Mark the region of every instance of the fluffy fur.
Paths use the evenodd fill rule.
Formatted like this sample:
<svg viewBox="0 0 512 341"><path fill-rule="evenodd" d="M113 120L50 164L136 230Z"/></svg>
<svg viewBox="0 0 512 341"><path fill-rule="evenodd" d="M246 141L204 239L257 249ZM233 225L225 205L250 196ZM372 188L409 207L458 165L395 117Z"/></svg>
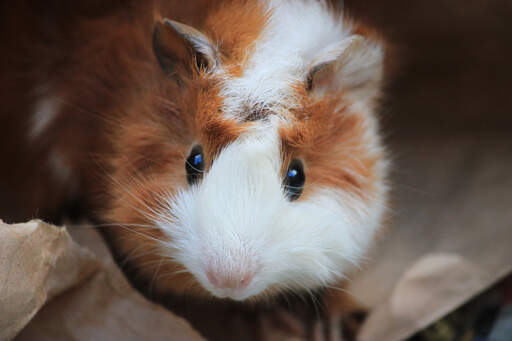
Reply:
<svg viewBox="0 0 512 341"><path fill-rule="evenodd" d="M311 192L307 199L292 204L284 195L282 185L280 145L276 129L270 124L263 124L254 132L250 132L225 148L216 160L200 185L167 196L165 207L170 211L163 211L155 222L170 238L161 245L161 253L181 263L195 276L202 286L216 296L242 300L255 295L284 290L309 290L335 283L354 265L358 265L380 223L384 205L378 198L366 202L356 195L348 191L320 186ZM248 287L240 289L220 289L212 285L206 275L209 267L222 274L250 273L254 276Z"/></svg>
<svg viewBox="0 0 512 341"><path fill-rule="evenodd" d="M300 98L294 91L295 86L306 82L312 61L318 56L318 52L334 43L342 41L349 35L349 28L343 25L342 20L331 11L323 1L269 1L264 3L262 14L267 20L259 38L252 42L250 54L244 56L244 66L241 76L232 77L228 74L224 75L220 88L220 93L224 100L223 111L226 116L238 119L243 119L254 110L259 111L272 110L276 112L300 106Z"/></svg>
<svg viewBox="0 0 512 341"><path fill-rule="evenodd" d="M31 50L30 61L41 55L48 65L21 64L17 71L27 80L4 92L33 93L43 84L53 84L52 93L29 99L23 120L13 117L12 110L4 115L17 128L29 126L29 135L23 142L23 154L43 169L37 175L21 173L36 185L39 195L25 209L46 218L79 193L95 220L111 227L103 230L119 261L154 292L231 298L235 300L256 299L288 290L309 290L337 284L363 258L380 226L385 211L387 162L379 136L374 107L380 90L382 55L379 45L355 34L343 15L323 2L310 0L229 1L211 3L194 29L163 18L177 19L180 15L157 2L134 5L130 10L104 13L90 21L71 16L68 22L57 22L58 40L53 29L40 24L41 41L61 42L62 46L31 45L17 51L17 41L5 40L12 49L11 57ZM292 203L284 196L283 177L291 159L303 160L307 180L302 196ZM199 183L191 186L186 182L185 161L193 145L202 144L207 167ZM12 181L3 185L11 193L21 193ZM167 34L154 36L155 25ZM45 200L48 191L55 193L55 200ZM152 43L160 39L157 53ZM36 25L35 17L24 21ZM84 23L70 30L75 21ZM171 66L163 71L160 64Z"/></svg>
<svg viewBox="0 0 512 341"><path fill-rule="evenodd" d="M162 255L177 262L193 275L203 288L215 296L242 300L255 296L287 290L310 290L337 283L363 257L380 225L385 206L385 164L371 108L378 90L380 51L377 45L354 46L353 41L361 37L350 34L350 27L323 2L306 0L302 1L270 1L262 6L260 15L266 20L264 27L239 61L217 61L211 73L205 71L205 77L214 80L220 102L215 119L239 122L252 121L234 141L222 145L204 178L197 186L167 191L154 222L166 235L159 248ZM306 159L307 187L303 201L291 202L285 197L282 184L283 170L292 157ZM324 81L323 88L309 94L300 90L315 66L337 64L328 71L332 80ZM208 273L240 281L250 277L249 285L238 288L214 286ZM296 146L283 152L283 140L289 130L296 130L296 135L286 142ZM240 74L232 74L233 62L241 69ZM308 105L316 106L316 114L308 113ZM213 36L222 37L222 32L212 32ZM314 156L310 154L323 152L327 154ZM328 121L334 126L324 127ZM205 36L199 41L210 41ZM322 162L330 163L323 167Z"/></svg>

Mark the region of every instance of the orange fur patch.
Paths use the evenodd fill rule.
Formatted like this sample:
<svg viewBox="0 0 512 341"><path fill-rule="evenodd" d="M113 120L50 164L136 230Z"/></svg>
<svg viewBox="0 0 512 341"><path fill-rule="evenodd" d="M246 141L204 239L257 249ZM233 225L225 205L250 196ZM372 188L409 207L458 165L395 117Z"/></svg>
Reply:
<svg viewBox="0 0 512 341"><path fill-rule="evenodd" d="M233 120L224 118L221 111L222 103L222 98L218 93L218 88L214 86L202 88L197 97L198 109L196 120L196 125L206 156L211 162L224 147L235 140L246 129L246 125L241 125Z"/></svg>
<svg viewBox="0 0 512 341"><path fill-rule="evenodd" d="M261 33L268 18L262 4L256 1L244 0L233 0L222 4L217 11L207 18L205 27L209 34L219 45L222 57L222 61L225 65L229 65L227 72L233 76L240 77L242 72L244 61L251 52L251 46L257 40Z"/></svg>
<svg viewBox="0 0 512 341"><path fill-rule="evenodd" d="M280 131L282 142L283 157L285 161L284 167L293 158L302 158L305 164L306 180L304 195L308 195L312 186L317 187L338 188L346 191L355 193L362 197L366 197L373 189L376 181L375 168L379 156L372 155L368 150L364 137L365 129L365 118L358 114L350 111L349 107L343 104L342 94L338 96L327 97L319 101L312 101L306 100L302 109L295 112L295 123L290 127L282 127Z"/></svg>

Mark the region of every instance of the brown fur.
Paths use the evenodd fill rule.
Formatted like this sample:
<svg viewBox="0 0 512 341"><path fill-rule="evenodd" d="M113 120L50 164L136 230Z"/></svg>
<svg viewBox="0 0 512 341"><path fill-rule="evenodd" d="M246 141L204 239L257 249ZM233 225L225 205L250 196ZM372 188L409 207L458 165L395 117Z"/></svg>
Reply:
<svg viewBox="0 0 512 341"><path fill-rule="evenodd" d="M349 105L344 105L343 93L332 95L321 100L310 100L305 95L304 104L300 111L295 113L296 123L291 127L283 127L280 132L283 143L283 153L286 160L293 158L299 158L304 160L306 169L307 179L304 195L308 195L313 187L319 186L329 188L336 188L353 193L368 199L367 194L373 192L376 179L374 174L376 162L383 155L373 155L369 152L364 138L365 130L365 118L351 111Z"/></svg>
<svg viewBox="0 0 512 341"><path fill-rule="evenodd" d="M241 1L229 1L222 4L216 13L210 16L206 21L205 27L210 34L214 41L218 42L223 58L222 62L226 65L230 65L229 73L233 76L237 77L241 76L246 56L250 55L253 42L259 37L267 19L261 4L255 1L243 0Z"/></svg>
<svg viewBox="0 0 512 341"><path fill-rule="evenodd" d="M0 167L0 216L9 220L22 220L32 217L54 220L63 214L61 208L72 199L80 199L92 219L110 225L103 230L120 263L131 267L144 286L158 293L205 295L204 291L182 267L159 254L155 239L164 240L163 232L149 226L155 210L161 208L161 197L186 186L185 161L194 143L203 144L206 161L210 164L219 152L255 122L240 123L220 117L222 101L214 80L205 80L204 74L196 72L193 60L187 60L185 51L176 70L182 79L179 83L160 70L152 49L152 35L156 20L166 16L193 24L195 20L181 3L146 2L84 8L51 7L54 11L41 12L41 7L28 0L18 2L1 16L2 60L0 71L6 79L0 85L2 100L1 118L7 133L0 137L0 156L10 164ZM292 127L281 129L284 165L294 156L304 160L307 177L305 198L313 186L336 187L362 195L371 192L376 180L373 173L377 156L367 153L363 138L364 120L342 105L343 95L313 101L302 85L296 89L302 98L302 108L291 113L295 123ZM222 61L231 66L231 75L239 76L252 43L260 34L266 19L260 6L248 1L230 1L208 16L217 3L211 1L197 17L206 19L203 29L210 38L219 41ZM30 141L27 132L36 101L48 95L57 95L62 103L58 115L42 136ZM59 155L73 172L69 178L59 179L46 164L53 152ZM47 84L50 93L38 94L35 88Z"/></svg>
<svg viewBox="0 0 512 341"><path fill-rule="evenodd" d="M204 89L198 95L197 99L198 109L198 113L196 121L196 127L200 129L199 134L205 150L205 155L210 161L214 159L217 154L228 144L236 139L247 127L247 125L239 125L236 121L222 118L222 99L219 95L215 85Z"/></svg>
<svg viewBox="0 0 512 341"><path fill-rule="evenodd" d="M21 32L21 46L13 39L7 40L7 58L23 55L15 72L7 72L8 64L2 65L4 73L23 77L8 88L3 84L3 93L12 92L31 99L28 103L33 103L35 85L50 83L50 94L57 94L63 101L58 117L36 143L29 141L24 130L30 117L31 107L23 97L7 102L7 109L17 107L22 116L15 117L6 110L2 115L19 137L19 150L13 157L14 165L6 171L17 169L23 181L13 173L4 173L6 192L15 196L14 202L22 202L16 195L32 192L27 206L13 217L36 215L45 218L52 218L64 201L78 195L83 196L100 221L122 224L150 224L144 213L148 214L148 208L158 207L157 193L161 195L186 185L184 161L194 143L202 143L209 165L221 150L251 126L252 122L238 123L220 116L222 102L214 80L205 80L204 75L195 70L191 56L184 53L178 63L177 73L188 68L196 72L182 76L183 83L173 82L160 68L153 53L151 39L154 21L167 15L159 4L155 3L85 19L76 12L74 24L58 16L58 30L47 28L43 22L35 20L28 4L19 7L31 25ZM307 179L304 197L308 195L313 186L322 186L347 190L363 196L372 191L376 179L373 174L377 156L368 154L363 136L365 121L343 105L343 94L314 101L301 83L296 90L302 101L302 108L291 113L294 123L292 127L280 129L283 146L283 171L291 157L303 158L306 167ZM266 18L260 5L245 1L229 1L207 16L203 28L210 38L218 41L224 64L241 67L252 43L260 34ZM132 236L126 228L112 229L108 233L123 255L129 255L135 244L148 244L147 256L141 256L136 262L143 273L152 272L142 264L159 259L153 253L153 240L140 240L145 233L153 237L164 238L158 231L134 227ZM51 153L58 153L73 172L73 176L63 182L53 176L45 163ZM183 281L170 278L161 285L165 290L182 291ZM34 41L35 37L57 44L56 33L71 27L54 48ZM28 64L37 55L45 56L48 65ZM33 169L40 169L40 175L29 176ZM11 31L18 24L7 21ZM48 200L49 187L54 195L53 200Z"/></svg>

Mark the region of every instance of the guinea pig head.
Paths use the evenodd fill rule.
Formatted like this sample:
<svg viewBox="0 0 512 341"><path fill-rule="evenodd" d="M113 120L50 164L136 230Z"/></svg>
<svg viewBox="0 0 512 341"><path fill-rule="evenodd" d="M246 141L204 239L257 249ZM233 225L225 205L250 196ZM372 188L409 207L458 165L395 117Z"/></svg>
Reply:
<svg viewBox="0 0 512 341"><path fill-rule="evenodd" d="M127 232L118 242L123 254L157 290L223 297L239 300L262 297L289 290L311 290L336 283L363 259L381 225L386 203L386 157L380 140L374 111L380 90L382 70L382 51L378 44L354 32L342 16L318 1L226 4L210 16L201 30L167 19L158 20L153 36L153 48L158 69L151 90L142 96L150 104L125 119L118 141L119 156L113 166L114 185L123 184L114 197L108 216L111 221L125 225Z"/></svg>

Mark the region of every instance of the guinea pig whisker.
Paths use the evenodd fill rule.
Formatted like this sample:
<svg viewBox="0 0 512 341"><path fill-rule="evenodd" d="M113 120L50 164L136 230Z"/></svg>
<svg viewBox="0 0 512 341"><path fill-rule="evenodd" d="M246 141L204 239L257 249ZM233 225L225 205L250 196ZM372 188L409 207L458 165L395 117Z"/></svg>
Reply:
<svg viewBox="0 0 512 341"><path fill-rule="evenodd" d="M138 257L134 256L137 254L137 250L138 251L143 247L142 243L141 245L139 245L132 250L128 254L123 257L124 259L119 263L120 267L124 267L128 262L129 261L134 259ZM141 253L143 252L138 252Z"/></svg>
<svg viewBox="0 0 512 341"><path fill-rule="evenodd" d="M303 189L306 187L304 186L296 186L284 185L283 187L287 189L289 188L292 189Z"/></svg>
<svg viewBox="0 0 512 341"><path fill-rule="evenodd" d="M155 268L159 268L163 263L162 259L157 258L159 259L151 259L146 261L139 264L138 265L139 268L149 269L155 267ZM157 254L147 253L143 256L149 256L147 255L153 256ZM138 258L142 257L141 255L140 257L136 257Z"/></svg>
<svg viewBox="0 0 512 341"><path fill-rule="evenodd" d="M190 166L193 170L199 173L203 173L202 174L206 173L206 171L198 169L193 165L186 159L185 158L185 163Z"/></svg>
<svg viewBox="0 0 512 341"><path fill-rule="evenodd" d="M144 207L148 209L150 213L155 214L154 210L151 208L146 204L139 198L132 193L124 186L115 179L113 177L109 176L109 180L112 185L117 187L118 190L121 191L125 192L129 196L134 199L138 202ZM149 220L153 220L154 216L142 211L138 208L128 202L127 203L128 205L138 213L145 218Z"/></svg>
<svg viewBox="0 0 512 341"><path fill-rule="evenodd" d="M313 305L315 312L316 319L318 320L322 317L321 312L325 312L325 306L324 306L322 301L314 294L313 293L311 289L307 288L306 291L308 294Z"/></svg>
<svg viewBox="0 0 512 341"><path fill-rule="evenodd" d="M115 227L119 227L125 229L130 232L135 233L144 237L159 242L163 241L141 231L137 231L128 227L141 227L145 229L150 229L159 230L159 228L155 226L151 225L139 224L114 223L108 224L99 224L93 225L89 224L75 225L70 225L70 229L79 228L90 228ZM123 237L125 239L129 238L129 235Z"/></svg>
<svg viewBox="0 0 512 341"><path fill-rule="evenodd" d="M112 181L112 185L116 186L127 194L132 198L138 202L142 207L147 208L148 212L144 212L137 208L132 205L131 206L129 202L127 203L140 214L144 217L149 220L153 220L154 218L158 217L159 213L153 208L151 207L147 204L140 198L134 194L127 188L116 179L109 175L108 176ZM133 176L131 180L136 180ZM149 211L150 214L148 214Z"/></svg>
<svg viewBox="0 0 512 341"><path fill-rule="evenodd" d="M154 241L161 244L162 240L157 238L149 234L145 233L141 231L136 231L138 230L131 229L122 225L115 225L121 227L132 233L136 234L143 237ZM128 239L129 237L129 235L128 235L124 238Z"/></svg>
<svg viewBox="0 0 512 341"><path fill-rule="evenodd" d="M132 252L124 258L122 262L120 262L120 266L122 267L126 266L127 262L134 261L143 257L149 256L152 255L156 255L153 250L149 250L145 252L140 252L138 253ZM138 265L140 268L144 268L148 265L150 265L154 263L161 260L150 260Z"/></svg>
<svg viewBox="0 0 512 341"><path fill-rule="evenodd" d="M126 227L140 227L153 229L157 229L159 228L153 225L142 224L130 223L106 223L104 224L82 224L76 225L74 224L70 225L71 230L72 229L79 228L92 228L111 227L115 227L121 225L125 226Z"/></svg>
<svg viewBox="0 0 512 341"><path fill-rule="evenodd" d="M158 281L163 280L161 279L166 279L171 278L177 275L178 273L175 271L169 271L171 272L166 272L157 276L156 279Z"/></svg>
<svg viewBox="0 0 512 341"><path fill-rule="evenodd" d="M163 262L164 262L165 259L163 258L161 258L157 267L154 272L154 276L153 274L152 279L150 282L149 289L150 296L152 293L158 272L159 272Z"/></svg>
<svg viewBox="0 0 512 341"><path fill-rule="evenodd" d="M119 120L115 120L111 117L114 115L110 115L107 113L103 114L100 112L92 110L83 106L78 105L71 102L67 100L61 99L60 98L60 102L65 106L71 107L73 109L77 110L79 113L86 114L90 115L92 118L99 119L111 124L116 123L114 124L119 125L120 121Z"/></svg>

